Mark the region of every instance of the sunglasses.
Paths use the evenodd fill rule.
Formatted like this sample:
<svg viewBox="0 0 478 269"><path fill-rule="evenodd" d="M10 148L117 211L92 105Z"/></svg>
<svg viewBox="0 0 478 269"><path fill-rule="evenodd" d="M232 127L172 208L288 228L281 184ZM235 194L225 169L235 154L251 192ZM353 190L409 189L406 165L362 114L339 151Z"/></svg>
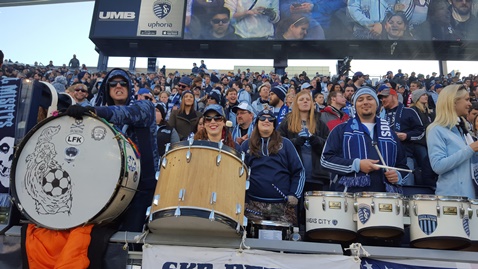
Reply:
<svg viewBox="0 0 478 269"><path fill-rule="evenodd" d="M127 82L125 81L111 81L108 83L110 87L115 87L119 84L124 87L127 86Z"/></svg>
<svg viewBox="0 0 478 269"><path fill-rule="evenodd" d="M82 89L75 89L76 92L82 91L80 92L86 93L87 91L87 90L80 88Z"/></svg>
<svg viewBox="0 0 478 269"><path fill-rule="evenodd" d="M145 100L153 101L152 100L152 98L148 96L144 96Z"/></svg>
<svg viewBox="0 0 478 269"><path fill-rule="evenodd" d="M185 88L190 87L188 85L180 84L177 85L181 88Z"/></svg>
<svg viewBox="0 0 478 269"><path fill-rule="evenodd" d="M206 122L210 122L214 119L215 122L222 121L224 120L224 117L219 115L215 115L217 116L204 116L204 121Z"/></svg>
<svg viewBox="0 0 478 269"><path fill-rule="evenodd" d="M259 120L262 121L268 120L269 122L273 122L277 119L275 117L271 117L261 116L260 115Z"/></svg>
<svg viewBox="0 0 478 269"><path fill-rule="evenodd" d="M229 23L230 20L228 19L213 19L210 21L214 24L218 24L220 23L224 24Z"/></svg>

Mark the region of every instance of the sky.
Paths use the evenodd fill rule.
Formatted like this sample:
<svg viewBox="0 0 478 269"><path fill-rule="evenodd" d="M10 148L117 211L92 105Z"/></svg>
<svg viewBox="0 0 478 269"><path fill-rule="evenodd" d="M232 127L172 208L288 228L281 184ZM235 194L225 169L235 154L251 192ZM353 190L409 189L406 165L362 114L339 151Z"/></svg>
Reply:
<svg viewBox="0 0 478 269"><path fill-rule="evenodd" d="M94 1L88 2L27 6L0 8L0 21L9 23L2 28L2 35L0 39L0 49L5 53L5 58L27 64L33 64L35 61L47 65L51 59L55 65L67 64L75 53L82 64L96 68L98 61L98 53L94 50L95 44L88 38L91 25ZM413 71L417 73L429 74L439 71L438 61L395 61L365 60L353 59L351 71L361 71L372 76L379 76L390 70L395 73L399 69L409 74ZM233 60L223 59L204 59L209 69L234 70L234 66L249 66L254 72L254 66L273 66L273 59L260 60L256 59ZM200 62L201 58L192 59L164 58L158 58L157 66L166 65L167 69L185 69L192 68L192 62ZM448 72L457 70L464 74L478 74L478 62L447 61ZM319 60L288 60L288 66L328 66L333 75L336 69L337 60ZM108 67L129 67L129 57L110 57ZM136 67L147 68L147 58L137 58Z"/></svg>

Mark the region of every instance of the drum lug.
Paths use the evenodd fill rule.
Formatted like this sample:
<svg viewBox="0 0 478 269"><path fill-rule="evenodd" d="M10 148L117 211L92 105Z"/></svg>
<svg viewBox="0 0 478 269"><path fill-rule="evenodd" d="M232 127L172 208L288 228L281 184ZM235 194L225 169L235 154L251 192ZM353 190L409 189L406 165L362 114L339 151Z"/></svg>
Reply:
<svg viewBox="0 0 478 269"><path fill-rule="evenodd" d="M192 153L191 152L191 147L194 141L193 137L191 137L188 139L189 145L188 150L186 154L186 160L188 164L190 162Z"/></svg>
<svg viewBox="0 0 478 269"><path fill-rule="evenodd" d="M177 217L181 215L180 204L181 201L184 201L185 194L186 190L184 189L180 189L178 198L179 202L178 200L178 206L175 211L174 215Z"/></svg>
<svg viewBox="0 0 478 269"><path fill-rule="evenodd" d="M375 203L373 197L372 200L370 207L371 205L371 211L373 215L375 212Z"/></svg>
<svg viewBox="0 0 478 269"><path fill-rule="evenodd" d="M325 198L323 198L322 205L323 212L324 211L326 211L326 203Z"/></svg>
<svg viewBox="0 0 478 269"><path fill-rule="evenodd" d="M236 205L236 215L240 214L242 212L242 208L240 204L238 202Z"/></svg>
<svg viewBox="0 0 478 269"><path fill-rule="evenodd" d="M396 215L399 215L400 213L401 208L400 207L398 200L396 202Z"/></svg>
<svg viewBox="0 0 478 269"><path fill-rule="evenodd" d="M243 226L246 227L247 227L248 223L248 219L245 215L243 218Z"/></svg>
<svg viewBox="0 0 478 269"><path fill-rule="evenodd" d="M156 194L158 195L155 195L153 201L153 203L156 207L159 203L160 197L160 194Z"/></svg>
<svg viewBox="0 0 478 269"><path fill-rule="evenodd" d="M467 210L468 212L468 216L470 220L473 216L473 209L469 207Z"/></svg>
<svg viewBox="0 0 478 269"><path fill-rule="evenodd" d="M344 209L346 213L348 210L348 203L346 198L344 201Z"/></svg>
<svg viewBox="0 0 478 269"><path fill-rule="evenodd" d="M436 209L437 213L437 217L440 217L440 207L438 203L437 204Z"/></svg>
<svg viewBox="0 0 478 269"><path fill-rule="evenodd" d="M210 200L210 204L213 205L215 204L217 199L217 195L216 192L212 192Z"/></svg>
<svg viewBox="0 0 478 269"><path fill-rule="evenodd" d="M245 171L243 166L242 165L239 169L239 176L242 177L244 173L244 171Z"/></svg>
<svg viewBox="0 0 478 269"><path fill-rule="evenodd" d="M221 161L221 154L223 145L223 141L221 139L218 143L219 151L218 156L216 158L216 166L219 166Z"/></svg>
<svg viewBox="0 0 478 269"><path fill-rule="evenodd" d="M354 207L355 213L358 213L358 203L356 202L354 202Z"/></svg>
<svg viewBox="0 0 478 269"><path fill-rule="evenodd" d="M309 210L309 199L306 198L304 202L304 206L306 210Z"/></svg>
<svg viewBox="0 0 478 269"><path fill-rule="evenodd" d="M171 144L172 143L167 143L165 146L165 153L167 153L169 151Z"/></svg>
<svg viewBox="0 0 478 269"><path fill-rule="evenodd" d="M463 219L465 214L465 209L463 208L463 204L461 204L459 209L460 213L460 218Z"/></svg>
<svg viewBox="0 0 478 269"><path fill-rule="evenodd" d="M167 163L168 162L166 157L163 157L161 164L161 165L164 169L165 167L166 169Z"/></svg>
<svg viewBox="0 0 478 269"><path fill-rule="evenodd" d="M414 201L413 208L415 216L418 216L417 211L417 206L415 202Z"/></svg>
<svg viewBox="0 0 478 269"><path fill-rule="evenodd" d="M248 180L246 180L246 188L244 189L248 190L250 186L250 181Z"/></svg>

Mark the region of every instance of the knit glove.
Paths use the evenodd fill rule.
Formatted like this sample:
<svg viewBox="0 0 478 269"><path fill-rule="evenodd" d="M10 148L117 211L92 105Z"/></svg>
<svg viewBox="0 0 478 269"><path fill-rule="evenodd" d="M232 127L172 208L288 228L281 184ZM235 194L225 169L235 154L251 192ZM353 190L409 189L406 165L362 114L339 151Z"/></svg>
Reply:
<svg viewBox="0 0 478 269"><path fill-rule="evenodd" d="M299 137L291 139L291 141L294 145L299 147L303 145L304 145L305 141L306 143L307 138L302 136L299 136Z"/></svg>
<svg viewBox="0 0 478 269"><path fill-rule="evenodd" d="M296 206L298 204L298 200L295 196L291 195L290 195L288 196L287 197L287 203L292 206Z"/></svg>
<svg viewBox="0 0 478 269"><path fill-rule="evenodd" d="M69 116L73 117L76 119L82 119L82 116L88 114L95 113L95 110L92 106L84 107L80 105L72 105L66 110L66 114Z"/></svg>

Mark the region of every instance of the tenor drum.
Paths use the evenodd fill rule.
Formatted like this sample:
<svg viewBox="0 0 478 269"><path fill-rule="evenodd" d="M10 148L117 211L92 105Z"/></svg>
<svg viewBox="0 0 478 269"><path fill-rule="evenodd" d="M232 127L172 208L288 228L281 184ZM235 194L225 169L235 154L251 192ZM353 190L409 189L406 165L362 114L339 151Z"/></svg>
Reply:
<svg viewBox="0 0 478 269"><path fill-rule="evenodd" d="M469 224L470 234L471 246L468 248L464 250L466 251L478 251L478 199L469 199L470 204L471 216L469 220Z"/></svg>
<svg viewBox="0 0 478 269"><path fill-rule="evenodd" d="M139 181L140 173L140 161L137 153L129 140L103 120L95 116L85 116L80 120L64 115L56 117L50 117L36 125L23 139L14 157L11 181L12 200L23 214L31 221L41 227L58 230L67 229L90 223L97 224L109 222L121 214L128 205L133 197Z"/></svg>
<svg viewBox="0 0 478 269"><path fill-rule="evenodd" d="M355 193L355 206L357 214L357 231L361 236L373 238L394 238L402 235L404 231L404 225L403 220L404 208L401 194L395 193L363 192L361 193Z"/></svg>
<svg viewBox="0 0 478 269"><path fill-rule="evenodd" d="M466 197L448 196L422 195L413 195L409 202L410 228L410 244L415 247L423 248L442 249L460 249L470 245L470 219L471 215L470 204Z"/></svg>
<svg viewBox="0 0 478 269"><path fill-rule="evenodd" d="M248 171L240 154L232 148L207 141L184 141L174 145L165 155L161 163L161 169L150 214L149 229L153 232L201 231L224 232L228 233L237 231L244 223L244 206L246 186Z"/></svg>
<svg viewBox="0 0 478 269"><path fill-rule="evenodd" d="M272 240L289 240L291 235L293 231L293 226L289 223L285 222L275 221L261 220L263 221L249 221L247 227L248 237L253 238Z"/></svg>
<svg viewBox="0 0 478 269"><path fill-rule="evenodd" d="M353 219L354 209L353 211L354 199L353 194L350 193L336 192L310 191L305 193L304 204L306 211L306 234L308 239L314 241L323 241L350 242L356 238L356 225Z"/></svg>

